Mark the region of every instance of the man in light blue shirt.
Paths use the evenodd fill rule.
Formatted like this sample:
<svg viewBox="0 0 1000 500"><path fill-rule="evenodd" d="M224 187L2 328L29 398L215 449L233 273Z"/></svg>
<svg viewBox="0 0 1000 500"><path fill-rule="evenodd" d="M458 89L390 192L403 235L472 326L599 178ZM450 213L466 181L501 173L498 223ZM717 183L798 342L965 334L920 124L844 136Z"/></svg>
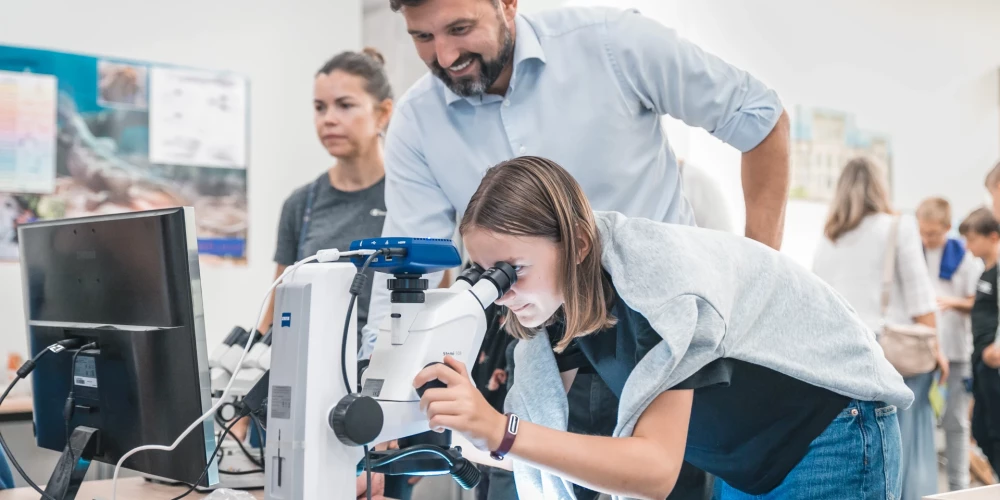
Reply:
<svg viewBox="0 0 1000 500"><path fill-rule="evenodd" d="M788 184L788 119L776 94L750 75L678 37L676 32L636 12L602 8L563 8L529 16L516 14L517 0L389 0L393 8L402 12L418 52L433 73L423 76L398 102L386 137L385 154L387 215L383 235L452 238L456 224L487 168L521 154L548 157L567 169L579 181L595 210L610 210L667 222L694 224L692 210L683 195L677 162L659 122L661 115L669 115L704 129L743 152L742 171L747 217L745 235L776 248L780 246ZM369 357L381 320L388 314L389 295L379 274L372 295L368 324L364 330L360 356Z"/></svg>

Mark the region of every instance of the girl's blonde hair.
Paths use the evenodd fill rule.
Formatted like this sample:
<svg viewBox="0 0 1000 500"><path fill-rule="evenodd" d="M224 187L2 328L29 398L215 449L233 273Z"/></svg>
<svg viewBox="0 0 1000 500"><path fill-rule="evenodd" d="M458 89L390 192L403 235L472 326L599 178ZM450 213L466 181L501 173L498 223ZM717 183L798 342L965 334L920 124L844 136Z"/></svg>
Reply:
<svg viewBox="0 0 1000 500"><path fill-rule="evenodd" d="M509 160L489 169L469 203L460 225L462 234L474 227L505 235L541 237L560 244L561 264L558 278L563 290L564 302L561 311L565 327L564 335L555 348L558 353L564 350L576 336L588 334L615 325L615 319L611 314L614 292L610 282L605 278L601 264L601 243L592 209L580 186L570 174L554 162L545 158L525 156ZM509 310L506 315L505 329L513 336L520 339L530 338L535 332L521 325ZM590 250L577 265L580 239L590 242ZM548 323L554 322L559 316L558 312Z"/></svg>
<svg viewBox="0 0 1000 500"><path fill-rule="evenodd" d="M858 157L848 162L841 173L825 226L824 234L833 242L846 233L854 229L869 215L879 213L893 213L886 181L884 169L870 158Z"/></svg>

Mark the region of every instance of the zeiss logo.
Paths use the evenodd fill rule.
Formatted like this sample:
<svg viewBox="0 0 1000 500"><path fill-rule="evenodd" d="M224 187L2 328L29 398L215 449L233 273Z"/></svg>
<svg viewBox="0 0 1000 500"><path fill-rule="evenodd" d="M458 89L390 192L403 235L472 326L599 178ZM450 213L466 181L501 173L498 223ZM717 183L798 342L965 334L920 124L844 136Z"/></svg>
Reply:
<svg viewBox="0 0 1000 500"><path fill-rule="evenodd" d="M281 314L281 327L290 327L291 325L291 313L286 312Z"/></svg>

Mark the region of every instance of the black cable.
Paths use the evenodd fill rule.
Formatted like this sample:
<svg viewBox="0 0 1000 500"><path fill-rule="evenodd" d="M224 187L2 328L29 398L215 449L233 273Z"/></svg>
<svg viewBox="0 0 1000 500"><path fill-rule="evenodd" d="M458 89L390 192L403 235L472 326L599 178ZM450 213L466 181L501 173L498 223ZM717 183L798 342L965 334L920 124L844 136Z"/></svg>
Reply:
<svg viewBox="0 0 1000 500"><path fill-rule="evenodd" d="M266 432L267 430L266 428L260 420L256 413L251 413L250 416L251 417L262 432Z"/></svg>
<svg viewBox="0 0 1000 500"><path fill-rule="evenodd" d="M257 432L259 444L259 453L261 468L263 468L265 463L264 448L264 431L256 414L252 413L250 415L253 424Z"/></svg>
<svg viewBox="0 0 1000 500"><path fill-rule="evenodd" d="M365 468L367 479L366 478L367 483L366 492L367 496L367 500L372 500L372 488L371 467L370 462L369 449L366 444L363 448L365 456Z"/></svg>
<svg viewBox="0 0 1000 500"><path fill-rule="evenodd" d="M194 483L189 485L189 489L187 491L180 495L171 499L172 500L179 500L189 495L196 489L198 484L203 480L216 458L216 456L219 452L226 435L231 436L231 429L240 418L234 418L223 430L222 436L219 440L206 465L202 473Z"/></svg>
<svg viewBox="0 0 1000 500"><path fill-rule="evenodd" d="M391 463L411 455L419 453L428 453L438 455L447 462L450 467L455 465L454 458L436 447L432 445L416 445L376 461L372 465L372 467L380 467Z"/></svg>
<svg viewBox="0 0 1000 500"><path fill-rule="evenodd" d="M220 475L239 476L247 475L260 474L264 473L264 469L259 469L255 470L245 471L240 471L236 472L220 470L219 473Z"/></svg>
<svg viewBox="0 0 1000 500"><path fill-rule="evenodd" d="M244 455L248 460L259 468L263 468L264 466L263 460L257 461L259 460L250 453L244 445L241 440L237 439L233 438L237 443L239 447L242 451Z"/></svg>
<svg viewBox="0 0 1000 500"><path fill-rule="evenodd" d="M240 440L236 439L234 435L234 440L236 441L245 457L252 463L258 467L263 468L264 460L263 452L262 452L259 460L250 453ZM238 416L239 414L229 421L225 420L216 411L215 418L217 424L223 427L236 420L240 420L245 417Z"/></svg>
<svg viewBox="0 0 1000 500"><path fill-rule="evenodd" d="M346 357L347 337L350 333L350 325L351 313L358 295L352 294L350 299L345 322L344 333L342 341L342 351L341 355L342 367L342 375L347 393L348 396L354 392L350 385L346 363Z"/></svg>
<svg viewBox="0 0 1000 500"><path fill-rule="evenodd" d="M367 278L365 272L373 260L386 251L386 249L379 249L367 257L362 267L356 274L350 290L352 296L349 303L345 320L344 331L342 339L341 361L343 378L347 394L349 395L355 392L350 386L346 362L346 357L347 337L350 333L350 320L352 316L351 312L358 296L361 292Z"/></svg>
<svg viewBox="0 0 1000 500"><path fill-rule="evenodd" d="M30 478L17 461L3 438L2 434L0 434L0 444L11 463L24 480L37 492L41 495L43 499L50 500L56 500L53 496L46 493ZM20 379L21 378L15 378L8 386L4 393L0 397L0 405L9 393Z"/></svg>
<svg viewBox="0 0 1000 500"><path fill-rule="evenodd" d="M81 339L67 339L51 345L42 350L33 358L25 362L17 371L17 376L8 386L2 395L0 395L0 405L20 379L24 378L33 371L35 367L42 357L51 352L57 353L67 348L71 348L76 347L83 343ZM0 433L0 445L11 463L19 474L30 487L40 494L42 499L49 500L56 500L53 496L43 491L27 474L15 458L6 442Z"/></svg>
<svg viewBox="0 0 1000 500"><path fill-rule="evenodd" d="M367 257L362 267L356 274L350 290L351 297L347 311L342 339L341 352L341 359L342 375L346 390L347 396L355 392L351 387L349 382L346 359L347 338L350 333L350 324L351 314L356 300L364 287L367 276L364 274L372 261L381 254L389 252L387 249L379 249ZM367 499L371 500L371 491L372 487L371 472L369 465L368 447L364 445L365 461L365 467L367 479Z"/></svg>
<svg viewBox="0 0 1000 500"><path fill-rule="evenodd" d="M66 438L65 436L67 446L70 442L71 430L71 422L75 406L74 392L75 394L75 369L78 356L83 352L97 347L97 342L86 345L74 351L71 361L70 370L70 386L64 410L65 430Z"/></svg>

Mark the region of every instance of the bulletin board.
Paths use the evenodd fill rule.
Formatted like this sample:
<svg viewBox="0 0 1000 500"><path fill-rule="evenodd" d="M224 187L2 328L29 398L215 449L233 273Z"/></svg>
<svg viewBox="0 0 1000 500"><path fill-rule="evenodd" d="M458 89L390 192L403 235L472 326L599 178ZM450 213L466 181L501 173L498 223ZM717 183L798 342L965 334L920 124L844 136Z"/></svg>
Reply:
<svg viewBox="0 0 1000 500"><path fill-rule="evenodd" d="M118 59L0 45L0 260L17 260L17 225L35 220L96 215L182 206L195 207L199 251L202 261L245 264L248 228L247 194L249 87L247 79L237 74Z"/></svg>

